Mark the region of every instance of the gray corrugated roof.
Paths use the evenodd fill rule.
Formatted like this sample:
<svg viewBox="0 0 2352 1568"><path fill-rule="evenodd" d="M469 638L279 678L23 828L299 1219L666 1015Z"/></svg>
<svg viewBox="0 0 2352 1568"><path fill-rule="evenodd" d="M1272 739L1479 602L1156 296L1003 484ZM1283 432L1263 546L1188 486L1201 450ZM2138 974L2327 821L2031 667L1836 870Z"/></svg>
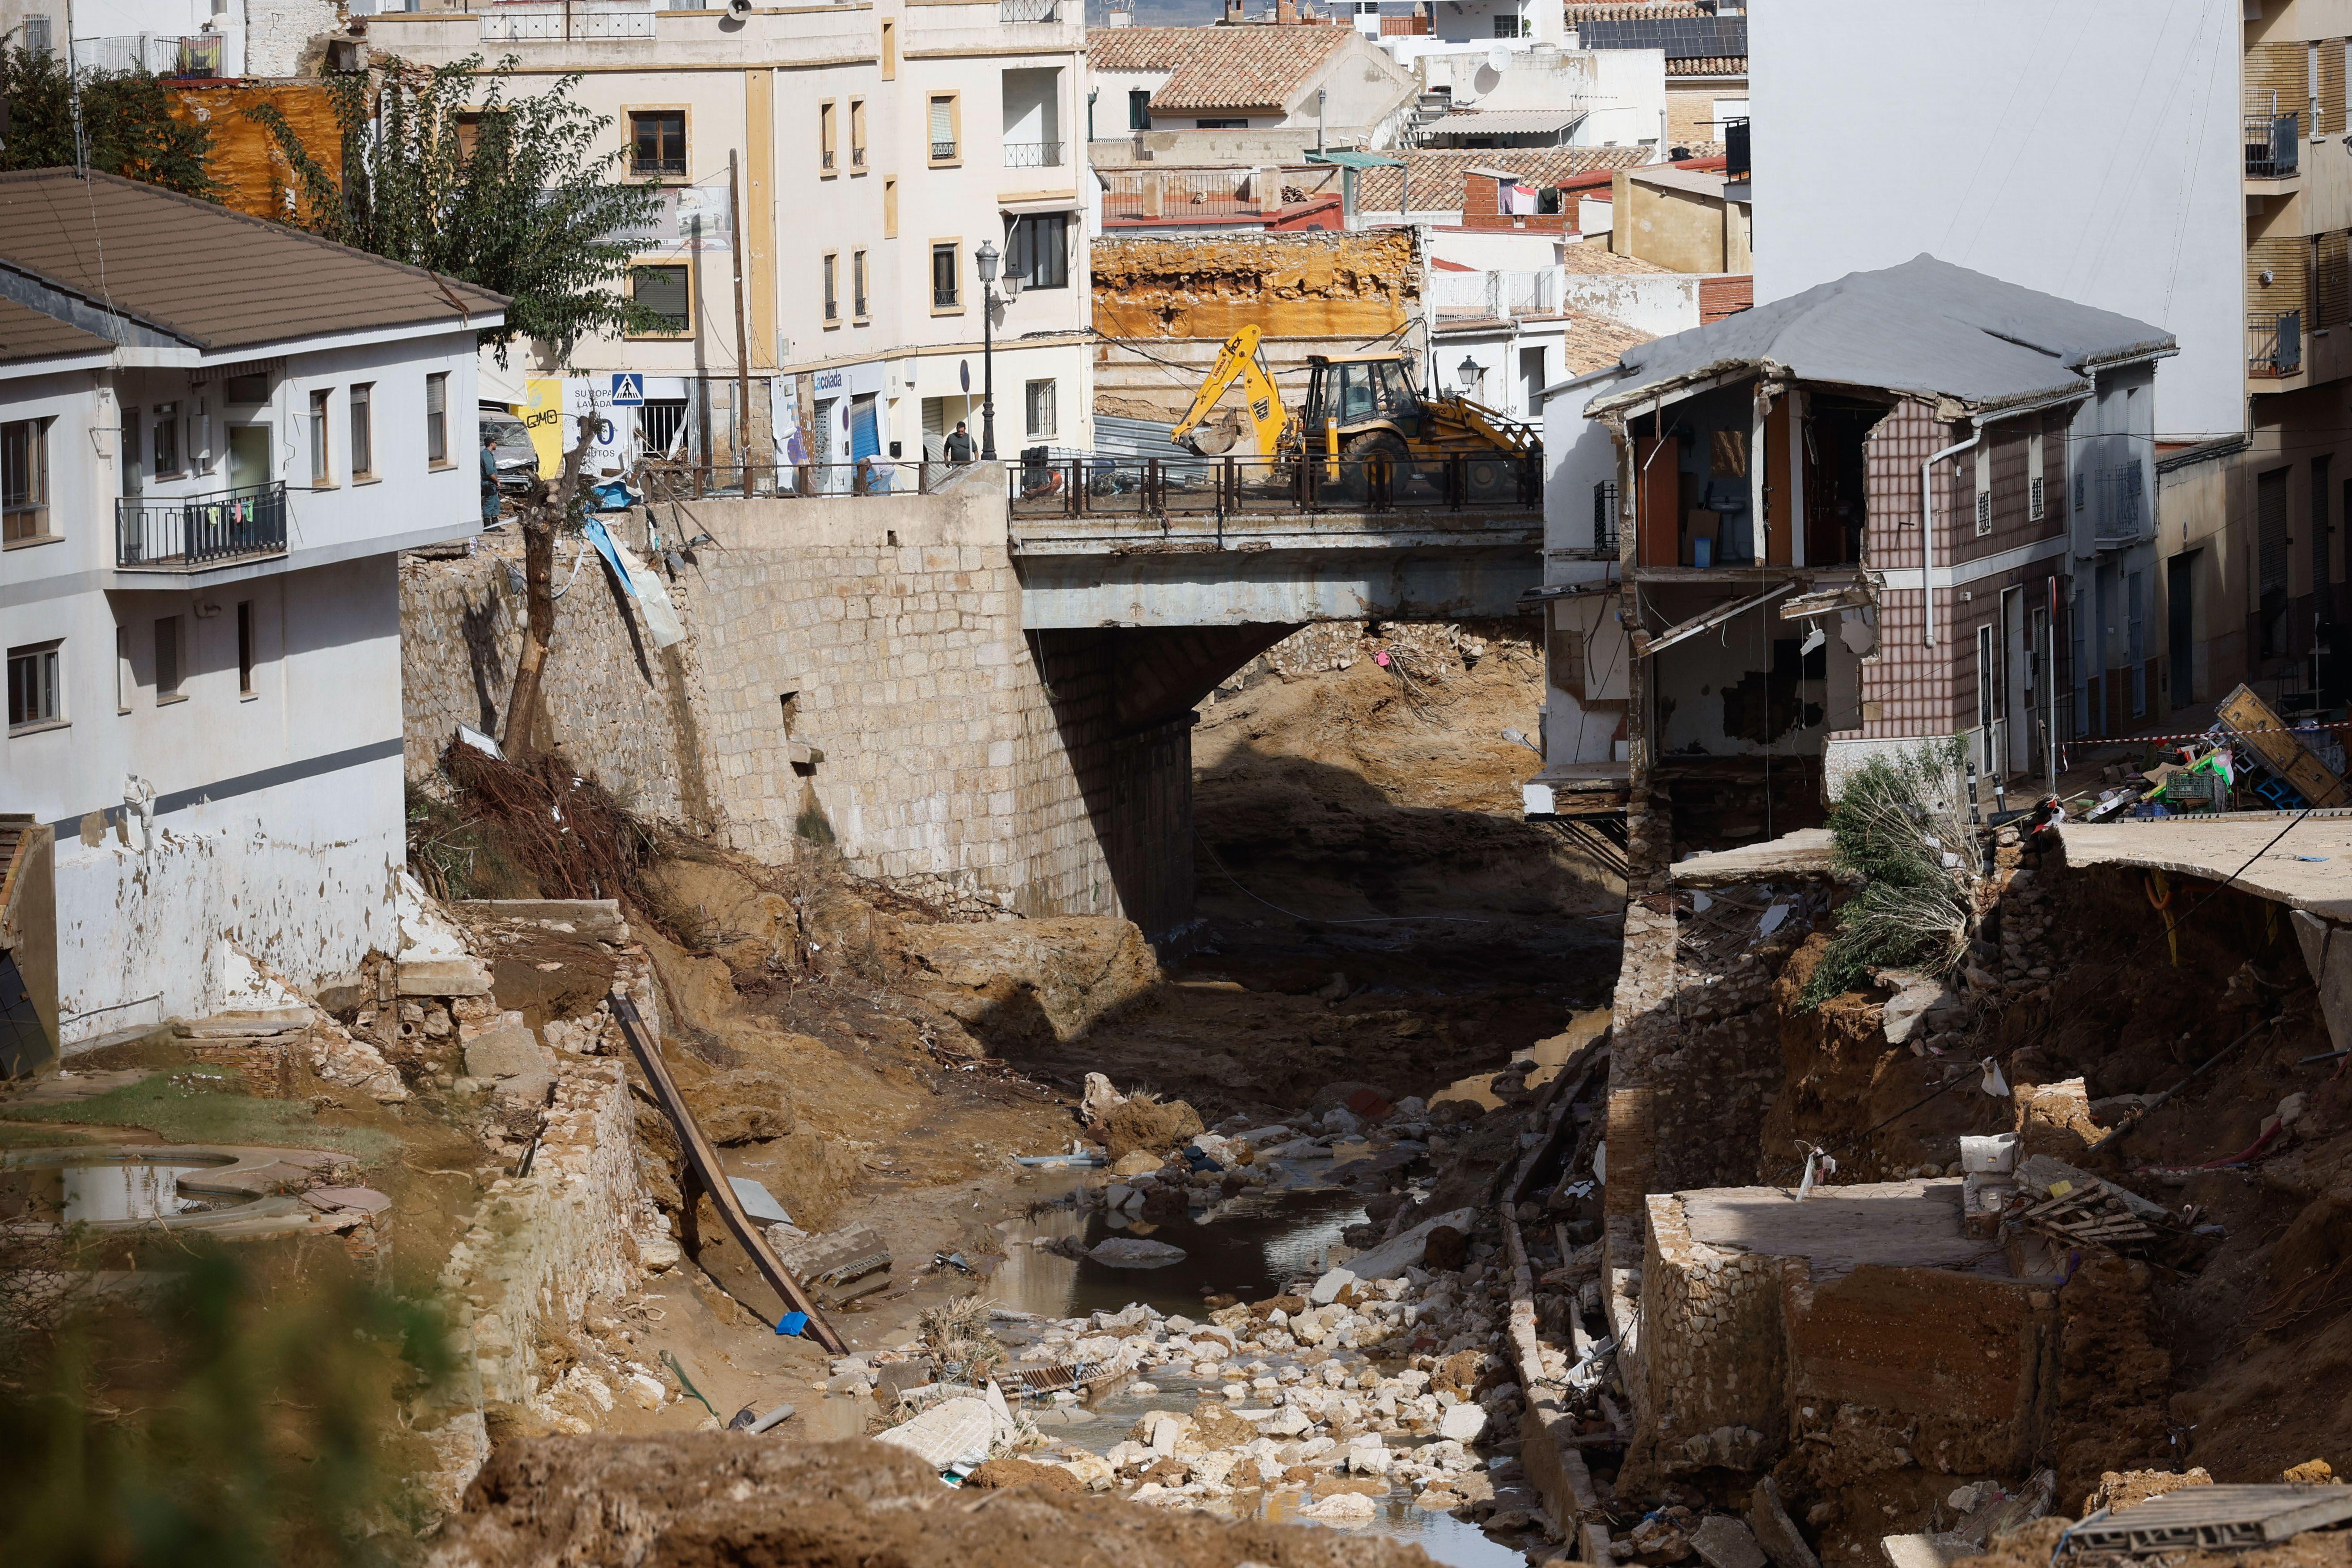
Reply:
<svg viewBox="0 0 2352 1568"><path fill-rule="evenodd" d="M1951 400L1972 408L1991 408L2090 388L2081 372L2089 364L2168 353L2178 346L2172 335L2148 323L1994 279L1924 255L1894 268L1856 274L1631 350L1619 361L1630 378L1610 387L1592 410L1629 405L1682 381L1762 367L1800 379L1843 384Z"/></svg>
<svg viewBox="0 0 2352 1568"><path fill-rule="evenodd" d="M114 345L105 339L29 307L0 298L0 364L13 364L42 360L73 358L90 354L110 353Z"/></svg>
<svg viewBox="0 0 2352 1568"><path fill-rule="evenodd" d="M0 174L0 264L205 351L240 350L329 335L407 326L495 325L508 302L499 295L157 187L96 173L80 179L68 168Z"/></svg>

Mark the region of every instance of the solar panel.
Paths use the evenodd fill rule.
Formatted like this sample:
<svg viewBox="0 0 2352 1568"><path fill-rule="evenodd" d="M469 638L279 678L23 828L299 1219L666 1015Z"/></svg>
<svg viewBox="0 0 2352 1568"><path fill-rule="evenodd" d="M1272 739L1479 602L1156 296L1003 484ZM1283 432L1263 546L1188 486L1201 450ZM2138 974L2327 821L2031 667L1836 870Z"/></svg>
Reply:
<svg viewBox="0 0 2352 1568"><path fill-rule="evenodd" d="M1700 16L1598 20L1581 23L1578 29L1580 45L1592 49L1661 47L1668 59L1712 57L1744 57L1748 52L1745 16Z"/></svg>

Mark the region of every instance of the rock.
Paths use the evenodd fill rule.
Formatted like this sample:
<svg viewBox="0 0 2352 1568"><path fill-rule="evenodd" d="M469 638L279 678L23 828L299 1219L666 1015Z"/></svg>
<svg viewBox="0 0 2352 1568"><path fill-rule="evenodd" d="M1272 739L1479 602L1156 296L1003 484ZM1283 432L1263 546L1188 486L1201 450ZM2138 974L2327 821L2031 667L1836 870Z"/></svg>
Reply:
<svg viewBox="0 0 2352 1568"><path fill-rule="evenodd" d="M1153 949L1132 921L1105 916L1062 916L1009 921L910 923L894 932L917 967L912 987L992 1046L1067 1044L1160 984L1161 976Z"/></svg>
<svg viewBox="0 0 2352 1568"><path fill-rule="evenodd" d="M1747 1518L1750 1529L1775 1568L1822 1568L1817 1557L1784 1509L1775 1479L1767 1474L1751 1491L1747 1507Z"/></svg>
<svg viewBox="0 0 2352 1568"><path fill-rule="evenodd" d="M1460 1268L1468 1259L1469 1240L1464 1231L1454 1226L1442 1225L1433 1228L1424 1241L1423 1266L1433 1270Z"/></svg>
<svg viewBox="0 0 2352 1568"><path fill-rule="evenodd" d="M796 1108L782 1079L773 1074L751 1068L739 1068L719 1073L691 1094L697 1121L710 1142L724 1148L765 1142L791 1135L797 1127Z"/></svg>
<svg viewBox="0 0 2352 1568"><path fill-rule="evenodd" d="M1293 1405L1286 1405L1276 1411L1262 1425L1261 1430L1267 1435L1278 1436L1295 1436L1310 1429L1313 1424L1304 1412Z"/></svg>
<svg viewBox="0 0 2352 1568"><path fill-rule="evenodd" d="M1354 1492L1339 1492L1300 1510L1300 1517L1333 1523L1369 1523L1377 1514L1377 1506L1371 1498Z"/></svg>
<svg viewBox="0 0 2352 1568"><path fill-rule="evenodd" d="M1108 1077L1100 1072L1090 1072L1085 1076L1085 1088L1079 1109L1081 1120L1088 1124L1097 1124L1102 1121L1111 1107L1122 1102L1126 1097L1118 1093Z"/></svg>
<svg viewBox="0 0 2352 1568"><path fill-rule="evenodd" d="M1310 1293L1310 1300L1314 1305L1320 1306L1333 1302L1346 1287L1356 1282L1359 1277L1347 1268L1338 1268L1328 1271L1317 1280Z"/></svg>
<svg viewBox="0 0 2352 1568"><path fill-rule="evenodd" d="M464 1045L464 1059L467 1075L484 1079L509 1079L530 1074L541 1074L547 1070L547 1054L527 1026L513 1023L487 1031Z"/></svg>
<svg viewBox="0 0 2352 1568"><path fill-rule="evenodd" d="M1464 1232L1475 1224L1478 1210L1464 1207L1422 1222L1384 1244L1349 1260L1347 1266L1360 1280L1384 1279L1400 1276L1409 1268L1421 1267L1423 1260L1429 1233L1442 1226Z"/></svg>
<svg viewBox="0 0 2352 1568"><path fill-rule="evenodd" d="M1889 1568L1946 1568L1961 1559L1978 1555L1981 1548L1967 1537L1950 1531L1891 1535L1881 1540L1881 1551Z"/></svg>
<svg viewBox="0 0 2352 1568"><path fill-rule="evenodd" d="M1708 1516L1691 1535L1691 1544L1710 1568L1767 1568L1768 1558L1747 1525L1731 1517L1720 1514Z"/></svg>
<svg viewBox="0 0 2352 1568"><path fill-rule="evenodd" d="M2285 1468L2281 1476L2284 1484L2330 1484L2334 1479L2334 1473L2328 1462L2321 1458L2315 1458Z"/></svg>
<svg viewBox="0 0 2352 1568"><path fill-rule="evenodd" d="M1475 1404L1457 1404L1447 1408L1440 1417L1439 1433L1442 1437L1465 1443L1475 1439L1486 1427L1487 1417L1484 1408Z"/></svg>
<svg viewBox="0 0 2352 1568"><path fill-rule="evenodd" d="M1143 1149L1135 1149L1116 1161L1110 1168L1115 1175L1134 1176L1158 1171L1163 1163L1161 1159Z"/></svg>
<svg viewBox="0 0 2352 1568"><path fill-rule="evenodd" d="M964 1486L986 1489L1032 1484L1046 1491L1076 1493L1085 1489L1084 1483L1069 1469L1009 1456L986 1461L966 1475Z"/></svg>
<svg viewBox="0 0 2352 1568"><path fill-rule="evenodd" d="M1109 1158L1115 1163L1132 1151L1141 1150L1160 1157L1205 1131L1198 1114L1183 1100L1162 1102L1137 1095L1110 1107L1099 1127ZM1157 1168L1160 1159L1155 1158L1152 1168Z"/></svg>
<svg viewBox="0 0 2352 1568"><path fill-rule="evenodd" d="M1139 1237L1110 1237L1088 1250L1087 1258L1109 1267L1129 1268L1157 1268L1182 1261L1188 1255L1184 1249L1168 1244Z"/></svg>

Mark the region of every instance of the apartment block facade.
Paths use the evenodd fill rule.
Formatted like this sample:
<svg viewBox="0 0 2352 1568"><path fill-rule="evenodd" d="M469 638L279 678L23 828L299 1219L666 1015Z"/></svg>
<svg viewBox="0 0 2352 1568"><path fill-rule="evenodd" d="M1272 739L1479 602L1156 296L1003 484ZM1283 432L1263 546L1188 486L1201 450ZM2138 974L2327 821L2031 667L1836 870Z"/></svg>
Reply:
<svg viewBox="0 0 2352 1568"><path fill-rule="evenodd" d="M981 437L984 336L992 337L997 447L1008 458L1024 446L1087 447L1090 439L1091 357L1087 347L1088 216L1083 15L1076 0L896 0L725 12L656 9L649 0L552 0L375 16L366 23L372 50L418 63L511 56L519 92L579 72L578 99L610 120L626 175L661 192L661 216L636 259L635 297L665 317L655 331L580 343L566 371L594 388L620 371L643 374L649 444L668 446L682 423L705 430L720 460L779 461L796 425L812 464L934 458L959 419ZM983 245L1019 289L984 290L978 270Z"/></svg>

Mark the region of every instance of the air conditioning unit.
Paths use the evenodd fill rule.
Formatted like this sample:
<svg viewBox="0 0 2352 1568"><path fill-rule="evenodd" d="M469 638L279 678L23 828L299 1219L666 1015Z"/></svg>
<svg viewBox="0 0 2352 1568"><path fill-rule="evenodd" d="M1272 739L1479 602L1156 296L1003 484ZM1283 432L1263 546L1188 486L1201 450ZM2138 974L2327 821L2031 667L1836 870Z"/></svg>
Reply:
<svg viewBox="0 0 2352 1568"><path fill-rule="evenodd" d="M1991 497L1989 491L1979 491L1975 498L1975 531L1978 536L1987 536L1991 531Z"/></svg>

